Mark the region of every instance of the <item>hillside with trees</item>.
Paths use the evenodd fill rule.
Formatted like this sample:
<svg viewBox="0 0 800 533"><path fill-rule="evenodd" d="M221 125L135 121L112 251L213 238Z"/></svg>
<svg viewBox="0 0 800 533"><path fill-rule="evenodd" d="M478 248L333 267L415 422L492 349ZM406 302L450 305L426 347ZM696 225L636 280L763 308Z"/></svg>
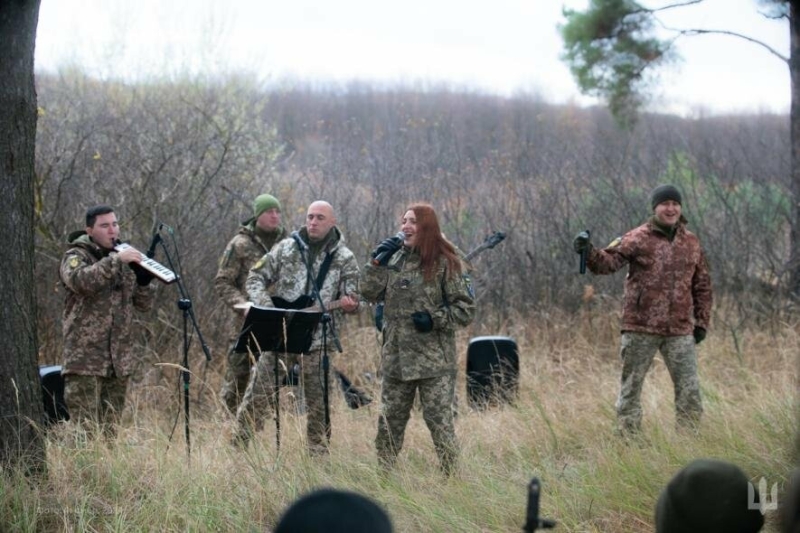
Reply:
<svg viewBox="0 0 800 533"><path fill-rule="evenodd" d="M317 198L332 202L351 249L364 261L377 241L394 233L405 205L414 200L430 201L440 211L445 234L466 253L494 230L506 231L507 241L473 260L481 312L474 333L490 333L510 317L559 309L571 313L591 305L616 310L622 284L619 277L580 277L570 242L574 233L588 227L597 245L603 245L648 217L648 193L658 183L673 182L685 192L685 216L708 250L718 302L716 309L717 328L735 335L743 327L788 311L784 267L788 253L790 144L786 115L715 116L687 119L663 115L644 115L633 131L620 131L605 109L554 106L533 97L506 98L441 90L422 92L355 85L347 87L301 87L286 91L266 90L244 77L209 86L188 81L131 85L99 82L75 72L38 79L40 115L36 157L36 213L40 351L48 362L58 362L62 294L57 282L57 264L68 233L81 227L85 206L100 202L119 206L125 238L145 249L157 221L172 227L165 240L177 246L181 270L203 329L218 353L224 353L224 331L217 331L222 311L211 289L219 255L240 221L249 217L251 198L267 190L283 201L285 223L292 228L301 225L306 205ZM170 287L163 287L143 345L154 358L177 341L175 295ZM585 285L592 284L592 297L584 295Z"/></svg>

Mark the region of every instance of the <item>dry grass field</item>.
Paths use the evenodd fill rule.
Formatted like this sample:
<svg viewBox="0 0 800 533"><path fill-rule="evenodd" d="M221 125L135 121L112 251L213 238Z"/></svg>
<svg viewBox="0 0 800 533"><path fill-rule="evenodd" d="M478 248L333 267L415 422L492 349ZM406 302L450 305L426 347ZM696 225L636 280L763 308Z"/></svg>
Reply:
<svg viewBox="0 0 800 533"><path fill-rule="evenodd" d="M0 522L7 531L270 531L283 509L301 494L320 485L346 488L367 494L384 504L399 532L519 532L525 520L527 482L535 475L542 481L542 516L556 520L560 532L653 532L653 509L660 489L678 469L695 457L717 457L737 463L756 484L761 477L782 487L795 457L797 370L800 336L796 323L771 324L738 334L738 352L730 335L714 330L699 348L700 374L706 412L698 435L675 431L671 384L662 360L657 357L642 394L645 413L643 439L626 443L613 435L614 409L618 383L618 319L613 312L571 318L541 314L508 322L492 333L511 337L518 343L521 363L519 402L477 412L466 405L462 370L457 428L463 449L458 476L447 480L440 476L429 435L418 412L413 415L397 469L387 476L377 470L373 444L378 413L377 402L357 410L348 409L338 389L331 398L333 436L330 458L312 459L304 454L305 419L289 411L290 397L283 395L282 446L276 451L274 424L271 420L246 452L229 446L231 423L214 400L219 378L194 371L191 389L191 454L187 454L179 376L175 369L165 369L169 385L141 385L131 397L131 410L115 444L86 438L80 431L69 426L51 434L48 450L49 478L36 486L11 475L0 485ZM377 368L377 340L372 327L352 325L343 335L346 353L336 355L336 364L377 398L379 386L361 376ZM488 334L478 325L458 338L462 358L471 334ZM768 512L766 531L776 531L774 512Z"/></svg>

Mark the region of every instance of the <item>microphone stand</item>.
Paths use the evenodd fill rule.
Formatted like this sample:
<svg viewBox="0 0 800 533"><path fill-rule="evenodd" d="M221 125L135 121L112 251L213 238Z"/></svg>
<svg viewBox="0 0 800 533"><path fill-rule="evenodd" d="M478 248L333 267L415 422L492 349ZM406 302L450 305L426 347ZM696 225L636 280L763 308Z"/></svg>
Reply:
<svg viewBox="0 0 800 533"><path fill-rule="evenodd" d="M539 517L539 504L541 489L541 484L538 478L533 477L528 485L528 500L526 510L526 521L521 530L526 533L533 533L538 529L550 529L556 527L556 521Z"/></svg>
<svg viewBox="0 0 800 533"><path fill-rule="evenodd" d="M281 441L280 406L280 393L279 370L279 362L280 354L276 351L274 351L274 370L273 368L274 376L274 402L275 414L276 436L276 452L280 452ZM285 334L285 327L286 323L284 320L284 336ZM287 356L287 367L289 361Z"/></svg>
<svg viewBox="0 0 800 533"><path fill-rule="evenodd" d="M188 460L190 461L191 450L190 427L190 397L189 393L191 377L189 369L188 353L190 344L188 324L190 320L194 330L197 334L207 362L211 362L211 354L199 328L192 306L192 302L187 290L182 282L183 276L180 274L173 259L159 232L154 238L161 246L170 270L176 273L176 285L179 291L178 308L182 311L183 319L183 356L181 373L183 386L184 412L184 429ZM172 227L166 227L176 251L177 263L180 267L180 259ZM160 232L163 225L159 225L158 231ZM173 433L175 428L173 425Z"/></svg>
<svg viewBox="0 0 800 533"><path fill-rule="evenodd" d="M294 239L298 242L298 246L301 257L307 269L307 282L312 290L312 297L316 302L322 314L320 321L322 325L322 355L321 359L323 374L323 394L324 416L325 433L329 444L332 432L330 416L329 387L329 383L330 365L328 353L328 335L329 327L332 340L338 352L343 352L342 348L334 327L331 316L326 307L321 295L320 289L317 285L316 276L308 252L307 245L303 247L302 239L298 236Z"/></svg>

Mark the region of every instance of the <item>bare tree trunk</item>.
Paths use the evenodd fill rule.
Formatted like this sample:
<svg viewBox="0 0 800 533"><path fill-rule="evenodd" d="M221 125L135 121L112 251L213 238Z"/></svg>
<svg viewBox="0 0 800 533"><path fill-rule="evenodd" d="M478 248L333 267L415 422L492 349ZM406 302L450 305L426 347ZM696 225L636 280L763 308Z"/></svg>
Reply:
<svg viewBox="0 0 800 533"><path fill-rule="evenodd" d="M37 103L34 81L34 50L40 0L3 0L0 4L0 214L0 286L3 302L0 306L0 444L0 467L21 465L27 471L43 471L45 463L44 439L39 429L43 421L43 404L37 368L36 310L34 282L33 190Z"/></svg>
<svg viewBox="0 0 800 533"><path fill-rule="evenodd" d="M789 62L791 93L790 124L791 154L791 195L792 203L790 241L790 290L793 295L800 295L800 0L791 0L790 5L790 57Z"/></svg>

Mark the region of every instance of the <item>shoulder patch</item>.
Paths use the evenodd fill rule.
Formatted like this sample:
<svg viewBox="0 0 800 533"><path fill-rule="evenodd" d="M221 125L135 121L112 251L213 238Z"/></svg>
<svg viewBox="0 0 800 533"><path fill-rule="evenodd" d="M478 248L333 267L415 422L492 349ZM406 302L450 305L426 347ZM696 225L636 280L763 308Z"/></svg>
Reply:
<svg viewBox="0 0 800 533"><path fill-rule="evenodd" d="M252 268L254 270L258 270L262 268L266 262L266 256L262 256L256 263Z"/></svg>
<svg viewBox="0 0 800 533"><path fill-rule="evenodd" d="M612 248L617 246L621 243L622 239L622 237L616 237L615 239L610 242L607 246L607 248Z"/></svg>
<svg viewBox="0 0 800 533"><path fill-rule="evenodd" d="M473 285L471 276L467 273L462 274L462 278L466 286L468 293L473 300L475 299L475 293Z"/></svg>
<svg viewBox="0 0 800 533"><path fill-rule="evenodd" d="M69 261L68 266L71 268L76 268L80 263L80 259L76 256L72 256Z"/></svg>

